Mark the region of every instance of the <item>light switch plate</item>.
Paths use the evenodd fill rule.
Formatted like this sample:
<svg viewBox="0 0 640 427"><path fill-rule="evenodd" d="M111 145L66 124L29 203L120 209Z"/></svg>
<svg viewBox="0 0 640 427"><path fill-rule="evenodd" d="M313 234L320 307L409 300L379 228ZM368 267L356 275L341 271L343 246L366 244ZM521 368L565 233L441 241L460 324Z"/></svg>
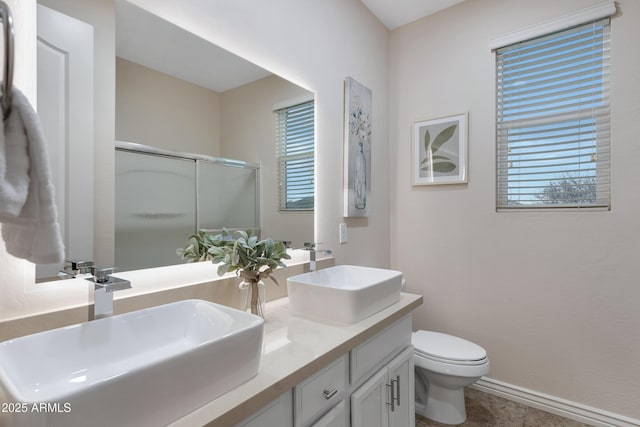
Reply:
<svg viewBox="0 0 640 427"><path fill-rule="evenodd" d="M339 226L339 243L342 244L347 243L348 239L348 231L347 224L345 223L340 223Z"/></svg>

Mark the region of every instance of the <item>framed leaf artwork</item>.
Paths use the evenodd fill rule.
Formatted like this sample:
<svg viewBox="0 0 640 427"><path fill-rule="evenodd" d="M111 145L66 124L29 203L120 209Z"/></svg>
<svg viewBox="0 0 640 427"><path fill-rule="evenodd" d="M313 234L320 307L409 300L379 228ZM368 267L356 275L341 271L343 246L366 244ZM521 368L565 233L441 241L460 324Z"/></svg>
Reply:
<svg viewBox="0 0 640 427"><path fill-rule="evenodd" d="M462 114L423 121L415 122L412 127L412 185L419 185L458 184L467 182L467 112Z"/></svg>

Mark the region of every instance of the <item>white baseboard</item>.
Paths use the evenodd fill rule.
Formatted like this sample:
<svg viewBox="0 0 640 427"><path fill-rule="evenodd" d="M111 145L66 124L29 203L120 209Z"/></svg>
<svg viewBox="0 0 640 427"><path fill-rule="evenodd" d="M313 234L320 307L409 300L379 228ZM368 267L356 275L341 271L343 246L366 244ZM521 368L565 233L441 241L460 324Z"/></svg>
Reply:
<svg viewBox="0 0 640 427"><path fill-rule="evenodd" d="M597 427L640 427L640 420L631 418L599 409L591 407L557 397L541 393L486 377L483 377L470 387L489 394L491 394L570 419Z"/></svg>

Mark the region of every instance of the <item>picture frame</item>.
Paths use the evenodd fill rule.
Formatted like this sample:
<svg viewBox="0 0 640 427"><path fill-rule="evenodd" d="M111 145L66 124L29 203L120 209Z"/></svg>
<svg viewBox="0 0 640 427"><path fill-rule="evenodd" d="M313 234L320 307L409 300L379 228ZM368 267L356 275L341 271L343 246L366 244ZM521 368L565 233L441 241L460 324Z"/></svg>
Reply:
<svg viewBox="0 0 640 427"><path fill-rule="evenodd" d="M412 126L412 185L426 185L459 184L467 183L467 156L468 146L467 137L468 133L467 124L468 114L465 112L460 114L415 122Z"/></svg>
<svg viewBox="0 0 640 427"><path fill-rule="evenodd" d="M344 159L343 182L344 190L343 217L368 217L371 203L371 140L372 118L372 91L351 77L346 77L344 84Z"/></svg>

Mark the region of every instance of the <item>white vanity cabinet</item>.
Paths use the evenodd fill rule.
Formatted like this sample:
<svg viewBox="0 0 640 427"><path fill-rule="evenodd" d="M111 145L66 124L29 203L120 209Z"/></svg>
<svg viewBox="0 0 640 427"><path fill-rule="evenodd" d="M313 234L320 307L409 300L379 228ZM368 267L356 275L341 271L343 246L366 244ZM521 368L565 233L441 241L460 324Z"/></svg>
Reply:
<svg viewBox="0 0 640 427"><path fill-rule="evenodd" d="M352 350L295 387L294 392L295 419L294 426L299 427L385 427L411 427L415 426L414 379L413 348L411 344L411 316L405 316L390 325ZM309 424L319 416L319 420Z"/></svg>
<svg viewBox="0 0 640 427"><path fill-rule="evenodd" d="M237 427L370 427L415 427L413 348L411 344L411 315L405 315L315 373L297 384L294 388L241 423Z"/></svg>
<svg viewBox="0 0 640 427"><path fill-rule="evenodd" d="M414 426L415 422L413 371L414 367L413 360L413 348L409 346L355 391L351 396L351 411L352 427L397 427Z"/></svg>

